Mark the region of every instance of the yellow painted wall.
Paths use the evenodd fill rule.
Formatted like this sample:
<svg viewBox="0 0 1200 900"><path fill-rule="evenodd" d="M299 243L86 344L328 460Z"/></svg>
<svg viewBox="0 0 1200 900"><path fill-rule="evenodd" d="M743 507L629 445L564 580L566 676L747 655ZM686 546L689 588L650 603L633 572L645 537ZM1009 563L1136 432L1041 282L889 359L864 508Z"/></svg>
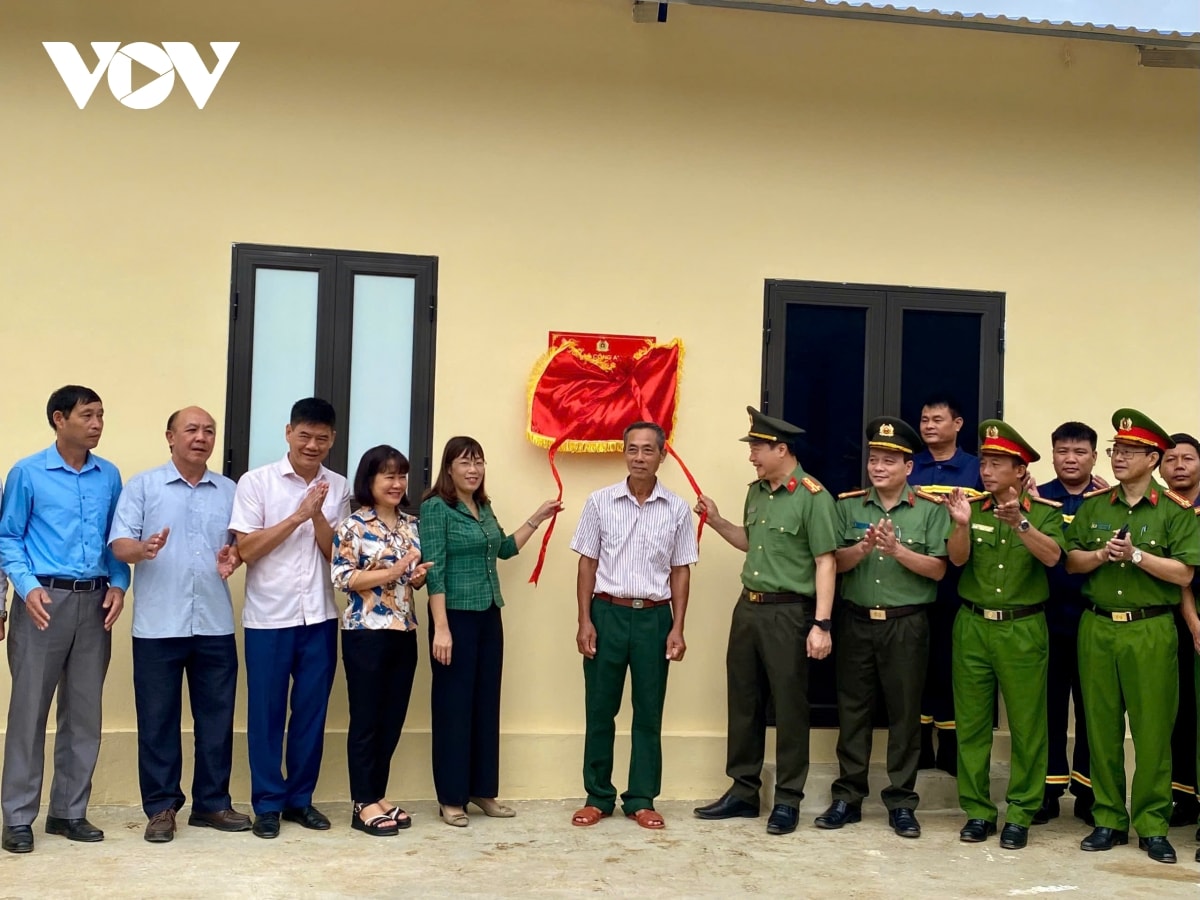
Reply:
<svg viewBox="0 0 1200 900"><path fill-rule="evenodd" d="M249 242L437 255L440 261L435 454L446 436L469 431L484 442L500 520L517 523L554 489L543 455L523 439L524 382L551 329L644 333L683 339L687 352L676 444L703 485L727 509L738 506L746 480L743 407L759 399L763 279L787 278L1006 291L1005 410L1023 434L1041 438L1066 417L1103 425L1114 406L1139 405L1171 429L1200 429L1195 341L1200 323L1200 94L1196 72L1140 69L1133 46L672 6L668 25L633 25L628 1L373 0L170 3L9 0L0 12L0 288L4 370L0 400L0 469L51 440L41 409L50 390L73 380L96 387L107 404L107 433L99 449L128 475L162 461L165 414L190 402L224 415L230 243ZM622 476L619 457L564 459L567 507L539 589L526 586L532 553L503 565L508 649L504 699L505 793L514 796L577 796L583 691L574 639L572 526L586 492ZM737 587L738 554L710 533L694 576L688 659L673 670L665 721L669 796L701 797L723 789L724 653L728 616ZM240 40L241 46L205 110L197 111L181 85L157 110L126 110L101 85L85 111L77 110L40 44L46 40ZM106 693L106 734L97 797L136 800L128 615L119 622ZM404 796L429 796L427 668L423 658L397 771ZM335 685L322 796L344 796L345 688ZM246 795L244 752L239 744L234 795ZM663 479L685 494L686 483L669 463ZM832 734L814 741L819 757L832 759Z"/></svg>

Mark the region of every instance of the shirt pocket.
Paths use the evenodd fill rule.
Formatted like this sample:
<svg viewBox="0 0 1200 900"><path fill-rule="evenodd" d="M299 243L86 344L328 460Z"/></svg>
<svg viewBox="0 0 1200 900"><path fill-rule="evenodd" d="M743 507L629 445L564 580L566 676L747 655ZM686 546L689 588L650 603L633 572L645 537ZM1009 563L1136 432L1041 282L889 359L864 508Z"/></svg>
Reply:
<svg viewBox="0 0 1200 900"><path fill-rule="evenodd" d="M1132 528L1130 533L1132 545L1146 553L1158 556L1162 556L1166 553L1168 548L1164 546L1167 540L1166 535L1160 523L1156 521Z"/></svg>
<svg viewBox="0 0 1200 900"><path fill-rule="evenodd" d="M970 525L970 542L972 546L997 547L999 538L999 522L980 522L972 521Z"/></svg>
<svg viewBox="0 0 1200 900"><path fill-rule="evenodd" d="M895 526L897 534L897 542L912 551L923 555L927 554L929 547L927 527L923 522L907 527Z"/></svg>

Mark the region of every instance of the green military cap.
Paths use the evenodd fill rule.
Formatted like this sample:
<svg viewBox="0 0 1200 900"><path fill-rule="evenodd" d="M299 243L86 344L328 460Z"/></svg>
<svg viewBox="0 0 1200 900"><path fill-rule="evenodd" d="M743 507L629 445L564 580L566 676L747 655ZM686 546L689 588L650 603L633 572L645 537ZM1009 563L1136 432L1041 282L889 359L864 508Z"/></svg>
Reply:
<svg viewBox="0 0 1200 900"><path fill-rule="evenodd" d="M1112 417L1112 424L1116 431L1113 441L1131 442L1149 446L1159 450L1172 449L1175 444L1168 432L1143 413L1131 408L1123 408L1115 411Z"/></svg>
<svg viewBox="0 0 1200 900"><path fill-rule="evenodd" d="M764 441L774 443L790 443L804 433L804 429L800 428L780 419L767 416L752 407L747 405L746 409L750 417L750 426L748 434L739 440L746 442Z"/></svg>
<svg viewBox="0 0 1200 900"><path fill-rule="evenodd" d="M910 425L900 418L884 416L871 420L866 427L866 435L869 447L891 450L911 455L920 451L924 446L918 434Z"/></svg>
<svg viewBox="0 0 1200 900"><path fill-rule="evenodd" d="M980 453L997 453L1015 456L1027 465L1040 460L1040 454L1011 426L998 419L988 419L979 424Z"/></svg>

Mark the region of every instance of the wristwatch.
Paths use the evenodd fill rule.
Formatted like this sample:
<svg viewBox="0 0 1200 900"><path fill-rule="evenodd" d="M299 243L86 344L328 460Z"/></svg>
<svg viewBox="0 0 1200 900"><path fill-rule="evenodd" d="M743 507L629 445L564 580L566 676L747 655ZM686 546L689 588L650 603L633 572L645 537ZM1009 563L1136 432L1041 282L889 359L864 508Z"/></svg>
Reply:
<svg viewBox="0 0 1200 900"><path fill-rule="evenodd" d="M1029 520L1025 518L1022 518L1017 527L1018 531L1023 533L1029 531L1031 527L1031 524Z"/></svg>
<svg viewBox="0 0 1200 900"><path fill-rule="evenodd" d="M819 619L814 621L814 625L825 632L829 632L831 629L831 619Z"/></svg>
<svg viewBox="0 0 1200 900"><path fill-rule="evenodd" d="M1139 549L1133 549L1131 556L1131 561L1136 565L1140 565L1143 558L1143 552Z"/></svg>

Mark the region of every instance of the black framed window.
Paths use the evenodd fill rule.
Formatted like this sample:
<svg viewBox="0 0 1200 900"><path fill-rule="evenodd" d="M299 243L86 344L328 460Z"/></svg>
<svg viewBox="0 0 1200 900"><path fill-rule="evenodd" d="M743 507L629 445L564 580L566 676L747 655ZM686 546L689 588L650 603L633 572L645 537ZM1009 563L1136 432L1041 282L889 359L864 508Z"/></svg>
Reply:
<svg viewBox="0 0 1200 900"><path fill-rule="evenodd" d="M225 473L235 479L248 470L280 458L285 454L284 430L292 403L305 396L320 396L332 402L338 416L338 437L326 465L351 478L363 451L376 444L389 443L401 449L411 460L409 499L414 505L430 482L436 315L437 257L243 244L234 244L232 252L230 331L227 395Z"/></svg>

